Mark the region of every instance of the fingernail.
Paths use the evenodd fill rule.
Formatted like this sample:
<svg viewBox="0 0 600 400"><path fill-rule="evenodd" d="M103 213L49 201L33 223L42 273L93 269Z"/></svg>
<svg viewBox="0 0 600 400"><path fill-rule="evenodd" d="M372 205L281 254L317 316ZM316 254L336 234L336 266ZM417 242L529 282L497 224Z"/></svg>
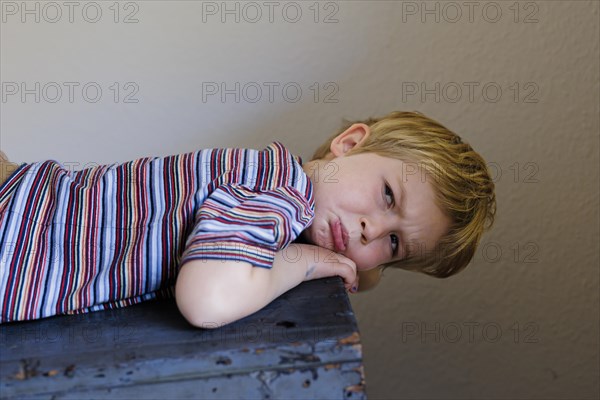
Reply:
<svg viewBox="0 0 600 400"><path fill-rule="evenodd" d="M357 287L355 286L353 286L352 289L353 292L356 292L357 291Z"/></svg>

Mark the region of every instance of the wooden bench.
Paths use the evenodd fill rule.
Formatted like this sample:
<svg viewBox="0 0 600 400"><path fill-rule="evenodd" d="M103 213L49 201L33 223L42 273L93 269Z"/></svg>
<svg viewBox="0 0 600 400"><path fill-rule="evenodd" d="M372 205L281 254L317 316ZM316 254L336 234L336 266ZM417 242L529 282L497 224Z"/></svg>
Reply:
<svg viewBox="0 0 600 400"><path fill-rule="evenodd" d="M215 329L197 329L188 324L179 313L174 301L152 301L125 308L73 316L61 316L28 322L0 324L0 398L63 398L68 399L97 398L142 398L165 399L181 398L216 399L254 398L267 399L366 399L361 345L356 320L341 279L335 277L305 282L281 296L263 309L237 322Z"/></svg>

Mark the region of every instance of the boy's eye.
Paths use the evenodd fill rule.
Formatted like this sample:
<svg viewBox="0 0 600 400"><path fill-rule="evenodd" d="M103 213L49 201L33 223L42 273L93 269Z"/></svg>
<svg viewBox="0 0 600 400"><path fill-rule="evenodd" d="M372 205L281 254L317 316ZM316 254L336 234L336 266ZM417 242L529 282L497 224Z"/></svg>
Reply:
<svg viewBox="0 0 600 400"><path fill-rule="evenodd" d="M393 207L395 203L394 194L387 182L385 184L385 191L386 203L387 203L389 207ZM398 243L399 241L397 235L391 233L390 237L392 256L396 256L397 255L398 247Z"/></svg>
<svg viewBox="0 0 600 400"><path fill-rule="evenodd" d="M396 256L398 248L398 242L399 242L398 238L395 234L391 234L390 237L392 253L393 256Z"/></svg>
<svg viewBox="0 0 600 400"><path fill-rule="evenodd" d="M393 206L394 204L394 196L393 192L387 183L385 185L385 193L386 201L389 206Z"/></svg>

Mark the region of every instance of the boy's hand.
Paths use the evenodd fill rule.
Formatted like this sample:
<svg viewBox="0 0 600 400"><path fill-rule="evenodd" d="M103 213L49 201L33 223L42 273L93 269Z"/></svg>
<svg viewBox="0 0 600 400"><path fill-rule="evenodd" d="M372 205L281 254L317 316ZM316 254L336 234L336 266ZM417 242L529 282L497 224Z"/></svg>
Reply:
<svg viewBox="0 0 600 400"><path fill-rule="evenodd" d="M306 281L334 276L339 276L343 278L345 289L354 293L358 290L359 280L355 263L350 259L340 254L324 248L317 246L305 244L297 244L301 252L300 256L306 261L307 269L304 281Z"/></svg>

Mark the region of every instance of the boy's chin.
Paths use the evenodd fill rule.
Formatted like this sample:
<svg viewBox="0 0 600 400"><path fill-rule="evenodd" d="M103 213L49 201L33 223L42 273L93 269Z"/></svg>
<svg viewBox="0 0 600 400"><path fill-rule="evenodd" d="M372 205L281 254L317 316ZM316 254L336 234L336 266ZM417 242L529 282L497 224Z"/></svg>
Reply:
<svg viewBox="0 0 600 400"><path fill-rule="evenodd" d="M378 268L378 266L366 266L368 267L357 265L357 271L365 272L374 270Z"/></svg>

